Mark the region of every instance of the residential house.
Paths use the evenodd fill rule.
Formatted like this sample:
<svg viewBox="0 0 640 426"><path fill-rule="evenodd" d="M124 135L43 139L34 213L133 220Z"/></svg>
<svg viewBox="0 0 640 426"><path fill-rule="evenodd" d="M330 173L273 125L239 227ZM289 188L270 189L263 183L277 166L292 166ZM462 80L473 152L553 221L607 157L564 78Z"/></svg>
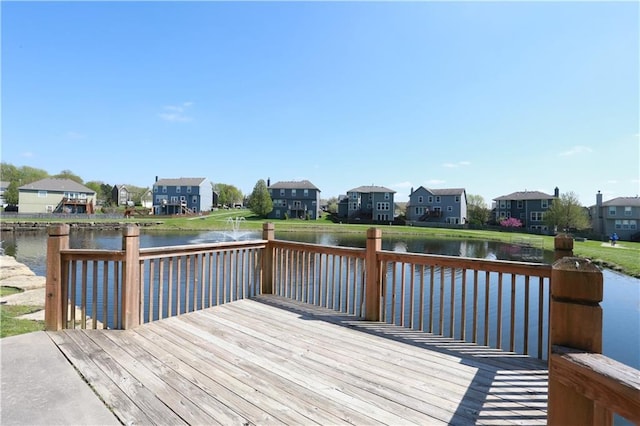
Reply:
<svg viewBox="0 0 640 426"><path fill-rule="evenodd" d="M117 205L127 205L132 199L132 195L126 185L117 184L113 186L111 193L111 198L113 202Z"/></svg>
<svg viewBox="0 0 640 426"><path fill-rule="evenodd" d="M437 189L429 189L421 186L414 191L412 188L406 210L406 222L427 223L465 224L467 220L467 207L466 192L464 188Z"/></svg>
<svg viewBox="0 0 640 426"><path fill-rule="evenodd" d="M271 219L297 218L302 219L317 220L320 216L320 190L308 180L296 181L281 181L271 185L268 178L267 186L273 205L273 210L266 216Z"/></svg>
<svg viewBox="0 0 640 426"><path fill-rule="evenodd" d="M6 192L10 184L10 182L8 181L0 181L0 207L4 208L5 206L6 208L7 202L5 196L5 190Z"/></svg>
<svg viewBox="0 0 640 426"><path fill-rule="evenodd" d="M140 203L143 208L147 208L149 209L153 208L153 194L152 190L147 188L148 189L145 189L140 198Z"/></svg>
<svg viewBox="0 0 640 426"><path fill-rule="evenodd" d="M156 180L153 186L153 213L157 215L168 215L191 214L206 212L210 212L213 202L213 192L211 182L205 178L173 178L159 179L156 176Z"/></svg>
<svg viewBox="0 0 640 426"><path fill-rule="evenodd" d="M553 196L539 191L526 191L516 192L495 198L495 218L498 222L506 218L514 218L519 219L522 223L522 229L532 232L543 233L554 232L544 222L545 212L549 210L554 200L559 197L559 190L556 186Z"/></svg>
<svg viewBox="0 0 640 426"><path fill-rule="evenodd" d="M18 187L18 192L19 196L18 209L20 213L46 213L93 214L95 211L96 199L96 192L81 184L69 179L51 178L50 177Z"/></svg>
<svg viewBox="0 0 640 426"><path fill-rule="evenodd" d="M593 231L603 237L609 237L615 232L618 236L620 240L635 241L640 241L640 232L638 226L640 222L640 199L638 196L632 197L619 197L603 202L603 196L599 190L596 196L596 205L589 207Z"/></svg>
<svg viewBox="0 0 640 426"><path fill-rule="evenodd" d="M347 191L346 197L341 197L338 207L338 216L355 220L361 219L366 221L381 222L386 222L393 221L395 209L394 197L395 191L384 186L361 186Z"/></svg>

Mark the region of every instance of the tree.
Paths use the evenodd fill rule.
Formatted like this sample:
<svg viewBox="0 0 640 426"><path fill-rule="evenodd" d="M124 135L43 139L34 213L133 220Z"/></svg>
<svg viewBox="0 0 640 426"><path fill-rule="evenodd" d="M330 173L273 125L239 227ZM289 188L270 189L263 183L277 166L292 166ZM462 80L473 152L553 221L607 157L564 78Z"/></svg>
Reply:
<svg viewBox="0 0 640 426"><path fill-rule="evenodd" d="M68 170L63 170L58 174L51 177L55 178L64 179L69 179L81 184L83 184L83 179L73 173L72 171Z"/></svg>
<svg viewBox="0 0 640 426"><path fill-rule="evenodd" d="M331 197L324 203L322 204L326 204L328 212L334 214L338 212L338 198L336 197Z"/></svg>
<svg viewBox="0 0 640 426"><path fill-rule="evenodd" d="M241 191L236 187L232 185L221 183L217 183L213 185L213 189L218 195L218 202L219 204L232 206L237 203L243 203L243 195Z"/></svg>
<svg viewBox="0 0 640 426"><path fill-rule="evenodd" d="M251 194L248 199L248 207L256 216L265 217L273 210L273 203L267 187L266 182L261 178L256 184Z"/></svg>
<svg viewBox="0 0 640 426"><path fill-rule="evenodd" d="M19 198L18 187L43 179L49 176L45 170L35 168L27 166L23 166L18 168L8 163L0 163L0 180L11 182L4 194L4 197L7 203L14 205L18 204Z"/></svg>
<svg viewBox="0 0 640 426"><path fill-rule="evenodd" d="M568 232L571 230L579 230L588 228L591 225L585 208L581 206L577 195L573 192L568 192L560 195L559 198L554 199L549 209L545 212L544 219L546 224L564 232Z"/></svg>
<svg viewBox="0 0 640 426"><path fill-rule="evenodd" d="M522 222L518 219L513 217L509 217L502 220L500 223L501 226L509 228L518 228L522 227Z"/></svg>
<svg viewBox="0 0 640 426"><path fill-rule="evenodd" d="M482 196L478 195L468 194L467 197L467 218L470 223L476 225L482 225L486 224L490 220L491 212Z"/></svg>

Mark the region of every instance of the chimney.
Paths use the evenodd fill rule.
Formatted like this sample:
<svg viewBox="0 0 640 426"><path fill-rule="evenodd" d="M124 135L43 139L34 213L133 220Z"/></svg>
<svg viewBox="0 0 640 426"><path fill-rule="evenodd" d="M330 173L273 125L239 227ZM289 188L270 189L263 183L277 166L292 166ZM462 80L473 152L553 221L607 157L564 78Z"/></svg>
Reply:
<svg viewBox="0 0 640 426"><path fill-rule="evenodd" d="M155 182L158 182L158 176L155 176Z"/></svg>
<svg viewBox="0 0 640 426"><path fill-rule="evenodd" d="M559 198L559 188L557 187L555 187L554 192L554 196L555 198Z"/></svg>
<svg viewBox="0 0 640 426"><path fill-rule="evenodd" d="M267 187L268 187L272 186L270 184L270 177L268 177L267 182Z"/></svg>
<svg viewBox="0 0 640 426"><path fill-rule="evenodd" d="M599 189L596 195L596 207L599 219L603 217L601 209L602 207L603 198L602 194Z"/></svg>

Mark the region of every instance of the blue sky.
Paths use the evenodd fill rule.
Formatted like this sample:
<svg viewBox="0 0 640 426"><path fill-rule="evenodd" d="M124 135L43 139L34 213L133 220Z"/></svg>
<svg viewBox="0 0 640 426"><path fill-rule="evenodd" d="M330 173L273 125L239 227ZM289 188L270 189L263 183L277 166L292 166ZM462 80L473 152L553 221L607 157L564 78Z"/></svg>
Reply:
<svg viewBox="0 0 640 426"><path fill-rule="evenodd" d="M397 191L396 201L407 201L411 188L465 188L468 194L482 195L488 204L496 197L523 190L575 192L585 206L594 204L598 189L606 199L640 194L639 81L639 3L633 2L91 2L1 2L2 33L2 162L44 169L52 175L68 168L85 180L151 186L155 178L206 177L212 181L231 184L249 194L259 179L275 181L308 179L320 188L325 199L362 185L381 185Z"/></svg>

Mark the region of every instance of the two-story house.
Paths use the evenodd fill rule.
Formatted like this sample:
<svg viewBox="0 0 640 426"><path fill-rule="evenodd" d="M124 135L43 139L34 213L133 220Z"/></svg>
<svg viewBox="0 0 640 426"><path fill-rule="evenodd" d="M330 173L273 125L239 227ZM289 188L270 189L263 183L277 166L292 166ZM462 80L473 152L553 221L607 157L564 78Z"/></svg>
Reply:
<svg viewBox="0 0 640 426"><path fill-rule="evenodd" d="M206 212L211 211L213 200L213 192L211 182L205 178L172 178L158 179L156 176L156 180L153 186L153 212L157 215L168 215L191 214Z"/></svg>
<svg viewBox="0 0 640 426"><path fill-rule="evenodd" d="M296 181L283 181L277 182L271 185L269 179L267 184L273 205L273 210L266 216L271 219L278 219L293 218L315 220L320 216L320 190L308 180Z"/></svg>
<svg viewBox="0 0 640 426"><path fill-rule="evenodd" d="M544 217L546 212L551 206L554 200L559 197L559 190L556 186L553 196L539 191L526 191L516 192L495 198L495 218L498 222L504 219L512 217L518 219L522 222L522 228L532 232L545 233L549 233L549 228L544 222Z"/></svg>
<svg viewBox="0 0 640 426"><path fill-rule="evenodd" d="M466 192L464 188L437 189L429 189L421 186L414 191L412 188L406 210L406 218L407 222L414 222L418 225L420 222L431 223L465 224L467 220L467 207Z"/></svg>
<svg viewBox="0 0 640 426"><path fill-rule="evenodd" d="M640 241L640 232L638 226L640 222L640 197L619 197L603 202L603 197L599 190L596 196L596 204L589 208L593 231L603 237L609 237L615 232L618 236L620 240L633 241Z"/></svg>
<svg viewBox="0 0 640 426"><path fill-rule="evenodd" d="M51 178L46 178L19 187L18 192L19 198L18 207L19 213L56 213L79 214L95 214L96 192L79 183L69 179Z"/></svg>
<svg viewBox="0 0 640 426"><path fill-rule="evenodd" d="M395 191L384 186L362 186L349 190L338 206L338 216L350 219L360 219L368 221L381 222L388 222L394 220L395 207L394 198Z"/></svg>
<svg viewBox="0 0 640 426"><path fill-rule="evenodd" d="M117 205L127 205L130 200L132 195L126 186L127 185L117 184L112 187L111 193L111 198L113 202Z"/></svg>

